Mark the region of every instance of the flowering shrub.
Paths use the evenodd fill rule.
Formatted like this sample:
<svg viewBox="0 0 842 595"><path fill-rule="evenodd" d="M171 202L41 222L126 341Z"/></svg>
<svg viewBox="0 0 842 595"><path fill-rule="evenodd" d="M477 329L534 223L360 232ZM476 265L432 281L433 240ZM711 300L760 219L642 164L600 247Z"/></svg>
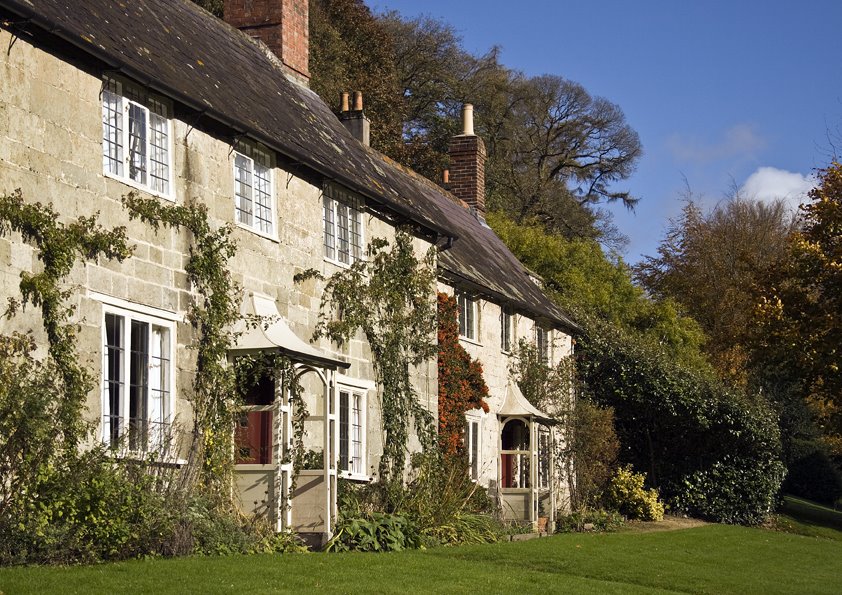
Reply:
<svg viewBox="0 0 842 595"><path fill-rule="evenodd" d="M632 519L648 521L659 521L663 519L664 507L658 498L658 491L654 489L645 490L644 485L645 478L643 474L634 472L632 467L628 465L617 470L605 495L606 504L609 508L614 509Z"/></svg>
<svg viewBox="0 0 842 595"><path fill-rule="evenodd" d="M472 360L467 352L459 343L457 312L458 307L456 299L444 293L438 293L438 382L439 404L439 445L443 455L452 456L464 453L465 412L474 409L481 408L487 413L489 409L485 399L489 393L488 388L484 380L482 367L478 360Z"/></svg>

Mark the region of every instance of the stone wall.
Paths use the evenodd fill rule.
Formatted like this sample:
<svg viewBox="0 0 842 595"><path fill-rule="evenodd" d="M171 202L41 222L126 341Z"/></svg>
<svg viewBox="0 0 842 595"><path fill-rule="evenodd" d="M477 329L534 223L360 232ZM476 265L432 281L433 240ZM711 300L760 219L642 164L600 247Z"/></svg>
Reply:
<svg viewBox="0 0 842 595"><path fill-rule="evenodd" d="M484 377L489 389L489 414L481 410L471 411L469 415L480 420L480 447L479 484L495 489L498 478L499 435L502 429L497 414L505 400L510 377L509 370L512 363L512 354L501 349L501 304L479 297L478 302L478 330L477 341L460 337L460 343L472 358L479 360L482 365ZM573 343L572 337L561 330L555 328L551 332L549 346L549 364L555 367L563 358L572 354ZM521 338L534 343L536 322L534 318L518 312L515 316L511 342L514 347ZM455 296L454 287L440 281L439 291ZM555 486L561 496L562 484ZM556 470L556 477L560 479L560 470ZM558 435L557 440L564 438Z"/></svg>
<svg viewBox="0 0 842 595"><path fill-rule="evenodd" d="M64 220L96 213L106 227L125 226L136 253L124 263L104 262L77 264L68 282L73 290L72 303L77 306L75 321L80 324L79 352L97 377L101 377L103 307L100 294L121 303L138 304L168 313L177 318L175 413L186 424L192 418L188 396L195 364L195 353L187 347L193 339L191 326L183 321L192 295L184 268L187 257L188 237L170 230L153 231L138 221L131 222L119 199L134 188L119 180L103 175L101 79L93 67L90 73L30 44L24 37L13 40L8 31L0 31L0 152L0 192L8 193L19 187L28 202L52 203ZM240 248L230 264L235 278L245 290L271 296L297 336L308 341L315 329L323 284L314 280L295 285L293 275L314 268L327 277L339 268L323 259L321 188L289 171L274 167L277 239L271 239L235 225L234 237ZM207 205L215 225L234 224L234 188L232 140L210 133L198 123L173 120L172 160L175 201L197 200ZM0 239L0 303L18 295L19 274L39 267L32 249L13 233ZM330 353L346 357L352 364L346 375L372 381L371 355L364 339L357 337L340 350L323 340L318 346ZM376 467L382 449L376 395L368 395L369 467ZM437 409L435 361L415 371L416 386L433 414ZM30 308L11 321L0 320L0 333L32 329L41 344L45 342L36 310ZM373 214L365 215L365 238L394 237L393 227ZM88 411L92 419L99 419L102 408L100 389L89 394ZM430 246L426 241L416 240L419 253ZM307 437L321 444L319 436Z"/></svg>

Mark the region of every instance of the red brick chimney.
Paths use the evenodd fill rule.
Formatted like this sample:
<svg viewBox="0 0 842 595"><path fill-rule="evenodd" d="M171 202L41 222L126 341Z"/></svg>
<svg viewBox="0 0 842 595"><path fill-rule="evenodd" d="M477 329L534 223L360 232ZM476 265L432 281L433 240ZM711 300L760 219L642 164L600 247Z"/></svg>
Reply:
<svg viewBox="0 0 842 595"><path fill-rule="evenodd" d="M483 140L474 134L473 121L473 105L465 104L462 109L462 134L452 137L449 146L450 163L449 172L449 189L457 197L461 199L481 213L485 213L485 169L486 152Z"/></svg>
<svg viewBox="0 0 842 595"><path fill-rule="evenodd" d="M288 72L305 83L309 83L309 57L308 0L224 0L223 8L225 21L251 36L259 39L271 49L279 58Z"/></svg>

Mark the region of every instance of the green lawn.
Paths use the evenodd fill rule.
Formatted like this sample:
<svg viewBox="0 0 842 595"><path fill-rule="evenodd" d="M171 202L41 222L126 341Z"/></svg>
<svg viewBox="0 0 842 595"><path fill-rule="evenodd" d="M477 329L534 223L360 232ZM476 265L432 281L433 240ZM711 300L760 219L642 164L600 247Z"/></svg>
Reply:
<svg viewBox="0 0 842 595"><path fill-rule="evenodd" d="M837 539L804 536L759 529L714 525L690 529L653 533L569 534L522 542L389 554L320 554L276 556L271 555L138 561L89 567L55 568L17 568L0 570L0 591L8 594L21 593L262 593L291 591L354 592L554 592L595 593L660 592L753 593L842 593L842 533L830 529Z"/></svg>

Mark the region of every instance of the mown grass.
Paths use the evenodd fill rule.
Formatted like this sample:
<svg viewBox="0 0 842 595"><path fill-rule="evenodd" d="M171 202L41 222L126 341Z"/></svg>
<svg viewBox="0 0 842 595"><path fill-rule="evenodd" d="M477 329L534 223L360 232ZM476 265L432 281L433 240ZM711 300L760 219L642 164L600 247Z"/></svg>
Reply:
<svg viewBox="0 0 842 595"><path fill-rule="evenodd" d="M87 567L57 568L16 568L0 570L0 591L7 593L260 593L317 591L329 593L480 592L564 592L587 593L683 592L714 593L842 593L842 540L808 537L769 530L717 525L709 525L692 529L651 533L569 534L523 542L383 554L333 554L241 556L138 561Z"/></svg>

